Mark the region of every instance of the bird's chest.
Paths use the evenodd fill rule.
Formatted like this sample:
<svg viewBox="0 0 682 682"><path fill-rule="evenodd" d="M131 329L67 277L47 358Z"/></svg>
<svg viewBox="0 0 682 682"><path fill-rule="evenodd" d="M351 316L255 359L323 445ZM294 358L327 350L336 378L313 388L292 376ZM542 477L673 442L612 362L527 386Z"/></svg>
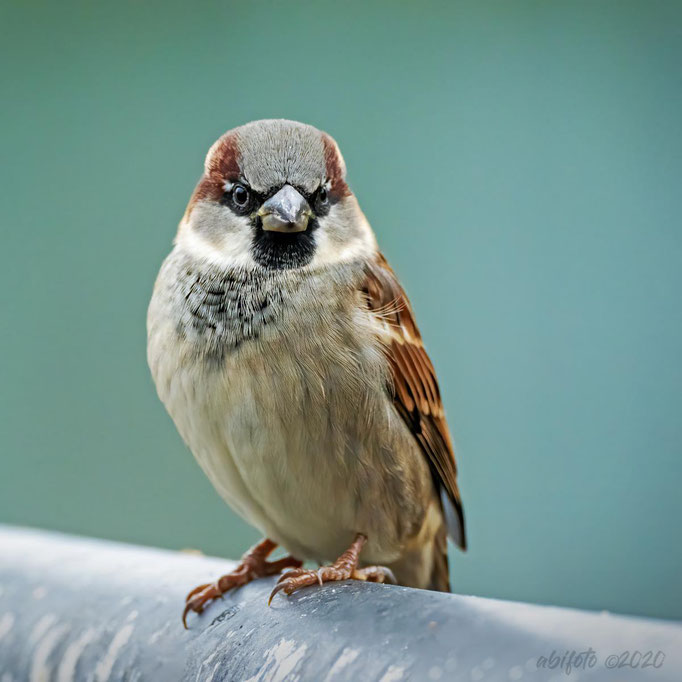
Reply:
<svg viewBox="0 0 682 682"><path fill-rule="evenodd" d="M337 428L369 400L384 394L386 364L373 321L359 302L353 270L323 275L293 273L267 277L244 273L196 274L188 270L174 274L175 283L168 295L174 300L171 305L161 306L169 312L170 335L175 338L166 345L171 352L170 364L193 390L185 390L187 400L196 402L199 411L228 425L235 438L242 432L250 444L257 440L259 432L276 432L283 438L303 438L328 437L330 423Z"/></svg>

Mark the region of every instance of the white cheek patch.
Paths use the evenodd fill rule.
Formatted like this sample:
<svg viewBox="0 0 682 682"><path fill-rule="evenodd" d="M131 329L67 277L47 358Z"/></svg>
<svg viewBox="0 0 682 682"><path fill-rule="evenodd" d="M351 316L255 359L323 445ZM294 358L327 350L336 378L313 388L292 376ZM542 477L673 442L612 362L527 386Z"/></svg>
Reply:
<svg viewBox="0 0 682 682"><path fill-rule="evenodd" d="M180 224L175 243L194 257L225 269L236 268L252 269L257 266L251 255L251 249L253 238L250 225L247 219L227 214L228 209L218 205L205 204L196 206L188 218ZM196 225L201 222L201 229Z"/></svg>
<svg viewBox="0 0 682 682"><path fill-rule="evenodd" d="M325 218L324 225L315 232L316 251L310 264L311 268L352 261L361 257L366 257L374 253L378 249L375 237L367 220L358 206L350 215L346 212L340 215L332 212ZM348 223L352 221L352 228Z"/></svg>

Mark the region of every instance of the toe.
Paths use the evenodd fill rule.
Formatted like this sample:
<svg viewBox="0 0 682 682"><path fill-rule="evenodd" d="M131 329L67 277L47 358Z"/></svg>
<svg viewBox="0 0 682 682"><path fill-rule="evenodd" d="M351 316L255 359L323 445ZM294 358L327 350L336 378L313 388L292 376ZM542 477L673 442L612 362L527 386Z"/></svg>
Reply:
<svg viewBox="0 0 682 682"><path fill-rule="evenodd" d="M285 594L289 595L301 588L319 583L321 586L323 583L323 577L321 573L322 569L315 571L300 568L298 569L293 569L282 574L270 595L267 605L270 605L275 595L281 591Z"/></svg>
<svg viewBox="0 0 682 682"><path fill-rule="evenodd" d="M198 614L202 613L207 603L217 598L222 596L215 584L207 584L192 591L188 596L182 617L183 625L187 629L186 619L189 611L193 611Z"/></svg>
<svg viewBox="0 0 682 682"><path fill-rule="evenodd" d="M389 568L382 566L371 566L360 569L356 569L353 573L351 577L356 580L360 580L369 582L397 584L397 581L394 574Z"/></svg>
<svg viewBox="0 0 682 682"><path fill-rule="evenodd" d="M203 591L211 585L208 582L207 584L203 584L198 586L191 591L190 591L186 597L186 602L188 602L197 594Z"/></svg>

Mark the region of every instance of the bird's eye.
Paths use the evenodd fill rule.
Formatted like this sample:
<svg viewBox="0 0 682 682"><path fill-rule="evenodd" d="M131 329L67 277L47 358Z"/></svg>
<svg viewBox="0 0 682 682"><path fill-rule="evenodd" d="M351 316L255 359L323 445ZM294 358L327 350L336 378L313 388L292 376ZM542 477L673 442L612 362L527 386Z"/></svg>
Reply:
<svg viewBox="0 0 682 682"><path fill-rule="evenodd" d="M236 184L232 190L232 199L234 203L238 208L243 209L247 207L250 201L250 194L247 188L240 184Z"/></svg>
<svg viewBox="0 0 682 682"><path fill-rule="evenodd" d="M329 195L327 189L323 186L321 186L316 193L314 199L315 211L319 214L325 214L329 207Z"/></svg>

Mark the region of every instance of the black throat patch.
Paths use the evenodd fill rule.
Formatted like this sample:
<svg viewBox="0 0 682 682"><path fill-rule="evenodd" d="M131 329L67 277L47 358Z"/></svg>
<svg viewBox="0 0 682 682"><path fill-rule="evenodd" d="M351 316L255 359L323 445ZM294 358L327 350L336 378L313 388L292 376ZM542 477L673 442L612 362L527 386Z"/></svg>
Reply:
<svg viewBox="0 0 682 682"><path fill-rule="evenodd" d="M302 232L289 234L263 230L259 217L254 224L254 237L252 242L251 251L254 260L263 267L273 270L282 270L300 268L310 263L315 253L315 242L313 233L317 227L317 220L312 217L306 230Z"/></svg>

